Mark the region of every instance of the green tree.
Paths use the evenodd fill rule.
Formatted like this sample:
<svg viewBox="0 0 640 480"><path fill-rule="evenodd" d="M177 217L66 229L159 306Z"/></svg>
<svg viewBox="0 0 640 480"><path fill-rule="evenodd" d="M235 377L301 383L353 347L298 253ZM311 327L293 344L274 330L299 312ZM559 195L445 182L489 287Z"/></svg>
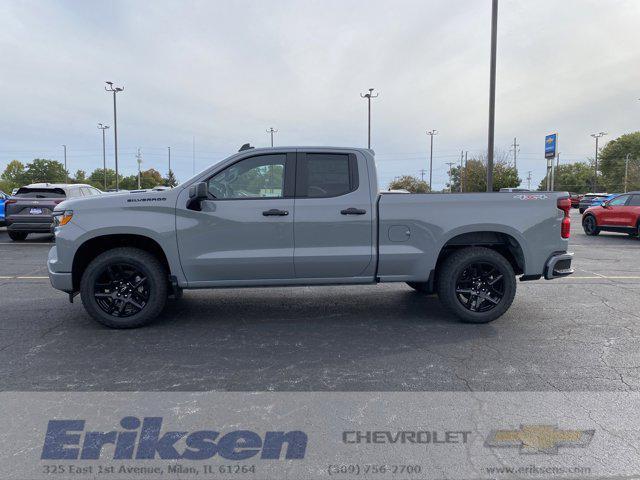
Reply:
<svg viewBox="0 0 640 480"><path fill-rule="evenodd" d="M413 193L429 193L429 185L424 181L416 177L408 175L404 175L394 178L389 184L389 190L396 190L403 189Z"/></svg>
<svg viewBox="0 0 640 480"><path fill-rule="evenodd" d="M150 189L157 186L163 185L163 179L160 173L154 169L148 169L140 173L140 189ZM138 175L131 175L123 178L120 182L120 188L128 190L134 190L138 189Z"/></svg>
<svg viewBox="0 0 640 480"><path fill-rule="evenodd" d="M572 164L561 164L555 171L554 190L559 191L566 191L580 193L592 192L594 171L594 166L586 162L577 162ZM540 183L538 189L542 191L547 190L547 176L545 176Z"/></svg>
<svg viewBox="0 0 640 480"><path fill-rule="evenodd" d="M602 180L598 180L598 189L610 192L623 192L625 185L625 166L627 155L629 156L627 181L627 190L640 190L640 131L622 135L606 144L599 154L599 170L602 174Z"/></svg>
<svg viewBox="0 0 640 480"><path fill-rule="evenodd" d="M86 178L86 172L83 170L78 169L80 170L77 170L74 176L73 181L76 183L86 183L87 179Z"/></svg>
<svg viewBox="0 0 640 480"><path fill-rule="evenodd" d="M7 166L1 176L2 180L6 181L10 188L6 187L10 190L14 188L22 186L29 183L26 177L25 172L25 166L20 161L16 160L12 160Z"/></svg>
<svg viewBox="0 0 640 480"><path fill-rule="evenodd" d="M460 191L460 186L462 182L463 192L482 192L486 191L487 160L485 154L480 154L468 160L465 167L458 166L451 169L451 180L447 185L453 192ZM509 163L508 153L502 152L496 152L494 163L493 176L493 191L498 191L502 188L516 188L521 184L521 180L518 176L517 169Z"/></svg>
<svg viewBox="0 0 640 480"><path fill-rule="evenodd" d="M173 171L169 169L167 177L166 176L163 180L163 185L166 186L170 187L174 187L178 185L178 181L175 176Z"/></svg>
<svg viewBox="0 0 640 480"><path fill-rule="evenodd" d="M88 176L87 183L88 183L95 187L103 190L105 189L104 185L105 171L101 168L95 170ZM107 186L106 189L108 190L115 189L115 178L116 180L115 170L111 169L106 169ZM122 182L122 175L119 175L119 181Z"/></svg>
<svg viewBox="0 0 640 480"><path fill-rule="evenodd" d="M68 174L65 170L63 164L55 160L41 159L34 159L33 161L27 164L25 176L29 183L38 183L42 182L53 183L62 183L66 182Z"/></svg>

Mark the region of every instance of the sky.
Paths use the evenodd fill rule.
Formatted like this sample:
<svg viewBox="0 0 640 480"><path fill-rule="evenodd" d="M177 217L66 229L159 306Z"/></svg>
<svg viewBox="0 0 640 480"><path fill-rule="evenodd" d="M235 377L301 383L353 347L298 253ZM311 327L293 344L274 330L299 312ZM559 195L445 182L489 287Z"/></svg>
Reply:
<svg viewBox="0 0 640 480"><path fill-rule="evenodd" d="M195 138L195 164L197 172L236 152L243 143L268 147L268 127L276 127L275 145L367 146L367 103L359 96L373 86L380 96L372 101L372 143L383 189L396 175L416 175L428 168L429 130L438 130L434 138L433 189L442 189L448 178L448 162L459 162L462 149L472 156L487 149L491 0L191 1L90 1L0 1L0 172L13 158L27 163L34 158L63 159L62 143L68 146L68 170L102 168L102 142L98 122L113 126L113 102L103 83L108 80L126 89L118 95L118 135L120 172L136 173L136 148L142 149L143 167L167 171L167 146L171 146L172 167L180 181L192 176ZM534 188L545 174L544 135L557 131L561 163L583 160L594 155L593 132L607 131L605 142L627 132L640 130L640 0L499 0L495 148L509 154L515 136L519 145L517 164L524 187L529 170ZM107 165L113 169L113 128L107 130Z"/></svg>

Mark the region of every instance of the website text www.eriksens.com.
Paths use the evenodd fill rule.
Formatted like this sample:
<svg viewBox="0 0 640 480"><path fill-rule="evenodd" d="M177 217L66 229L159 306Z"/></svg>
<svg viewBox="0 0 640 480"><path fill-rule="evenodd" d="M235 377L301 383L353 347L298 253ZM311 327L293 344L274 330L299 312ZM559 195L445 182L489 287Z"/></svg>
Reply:
<svg viewBox="0 0 640 480"><path fill-rule="evenodd" d="M529 475L533 476L538 475L588 475L592 472L590 467L575 466L573 467L551 466L544 466L529 465L525 466L513 467L508 466L488 467L485 470L488 475Z"/></svg>

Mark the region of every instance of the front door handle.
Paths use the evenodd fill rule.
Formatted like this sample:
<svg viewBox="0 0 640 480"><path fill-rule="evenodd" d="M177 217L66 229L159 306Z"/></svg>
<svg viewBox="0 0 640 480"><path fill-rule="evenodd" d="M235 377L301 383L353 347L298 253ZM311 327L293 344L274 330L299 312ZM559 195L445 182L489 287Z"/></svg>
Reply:
<svg viewBox="0 0 640 480"><path fill-rule="evenodd" d="M273 209L269 209L271 210L263 211L262 214L264 216L286 216L290 213L289 212L285 210Z"/></svg>
<svg viewBox="0 0 640 480"><path fill-rule="evenodd" d="M366 210L362 209L359 209L351 207L350 208L344 209L339 212L343 215L362 215L366 214Z"/></svg>

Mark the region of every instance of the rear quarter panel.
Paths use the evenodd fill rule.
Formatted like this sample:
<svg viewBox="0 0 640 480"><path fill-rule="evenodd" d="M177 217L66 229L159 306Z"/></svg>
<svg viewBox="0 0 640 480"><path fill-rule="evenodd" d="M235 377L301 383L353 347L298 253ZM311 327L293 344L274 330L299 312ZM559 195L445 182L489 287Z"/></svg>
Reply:
<svg viewBox="0 0 640 480"><path fill-rule="evenodd" d="M378 277L383 281L426 281L435 266L440 252L447 242L461 234L475 232L497 232L510 235L519 243L524 255L524 275L541 275L551 253L568 250L568 240L562 239L560 233L563 212L557 208L557 198L566 197L568 193L552 192L522 194L524 193L499 193L382 195L379 202L379 256ZM406 240L397 236L402 230L405 226L410 233Z"/></svg>

